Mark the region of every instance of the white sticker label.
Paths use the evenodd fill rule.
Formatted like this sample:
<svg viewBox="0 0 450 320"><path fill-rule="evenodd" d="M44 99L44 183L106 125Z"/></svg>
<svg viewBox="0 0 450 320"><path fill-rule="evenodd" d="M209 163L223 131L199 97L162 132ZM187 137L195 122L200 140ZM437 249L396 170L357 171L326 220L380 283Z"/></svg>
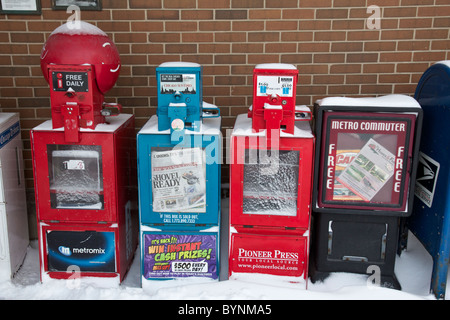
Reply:
<svg viewBox="0 0 450 320"><path fill-rule="evenodd" d="M439 163L428 156L421 152L420 151L419 158L415 189L415 196L416 196L429 207L431 208L435 191L436 183L437 182L440 165Z"/></svg>
<svg viewBox="0 0 450 320"><path fill-rule="evenodd" d="M179 92L185 94L197 94L196 81L196 74L160 74L160 94L173 94Z"/></svg>
<svg viewBox="0 0 450 320"><path fill-rule="evenodd" d="M265 96L275 94L281 97L293 97L293 90L294 76L257 76L257 96Z"/></svg>
<svg viewBox="0 0 450 320"><path fill-rule="evenodd" d="M65 169L72 170L85 170L85 165L83 160L69 160L63 162L65 167Z"/></svg>
<svg viewBox="0 0 450 320"><path fill-rule="evenodd" d="M203 261L199 262L186 262L182 261L184 262L173 262L172 265L172 272L192 272L203 273L208 272L208 263Z"/></svg>

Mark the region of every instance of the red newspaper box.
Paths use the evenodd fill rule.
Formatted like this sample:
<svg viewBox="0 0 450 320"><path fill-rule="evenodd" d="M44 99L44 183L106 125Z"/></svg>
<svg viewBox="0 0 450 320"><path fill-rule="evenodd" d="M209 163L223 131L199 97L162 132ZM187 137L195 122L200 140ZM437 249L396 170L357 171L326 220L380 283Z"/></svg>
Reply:
<svg viewBox="0 0 450 320"><path fill-rule="evenodd" d="M285 133L278 129L273 129L269 139L264 132L257 133L253 132L250 118L246 115L238 115L231 139L230 190L230 238L229 273L260 273L296 277L303 280L307 280L311 193L314 145L314 139L308 122L296 122L294 134Z"/></svg>
<svg viewBox="0 0 450 320"><path fill-rule="evenodd" d="M72 233L68 231L98 230L97 236L104 232L108 241L104 244L109 246L106 252L116 252L112 261L118 260L116 269L99 269L96 273L90 268L80 270L82 276L115 277L121 281L124 277L127 270L126 265L130 266L138 241L137 180L136 167L136 152L134 122L134 115L122 114L115 117L107 118L108 124L98 124L95 130L80 129L80 142L75 144L66 142L63 128L52 130L51 119L32 129L31 134L31 143L35 188L37 219L40 230L39 234L41 266L41 281L47 273L50 278L68 278L71 274L60 269L51 269L46 262L51 252L45 228L63 230L78 242L80 233ZM70 259L61 252L57 252L59 261ZM84 258L80 256L77 263L71 264L82 266ZM73 258L73 251L64 252ZM68 249L68 245L60 244ZM120 250L127 250L127 254Z"/></svg>
<svg viewBox="0 0 450 320"><path fill-rule="evenodd" d="M122 281L132 261L138 240L137 178L136 157L136 138L134 126L134 116L130 114L112 114L110 107L120 110L119 104L104 104L104 93L113 87L119 75L120 61L118 52L114 44L103 31L86 22L64 24L54 30L43 47L41 55L41 67L45 78L50 86L51 113L53 118L30 130L31 144L40 253L41 281L47 278L72 278L74 270L80 273L74 276L87 277L92 276L113 278Z"/></svg>

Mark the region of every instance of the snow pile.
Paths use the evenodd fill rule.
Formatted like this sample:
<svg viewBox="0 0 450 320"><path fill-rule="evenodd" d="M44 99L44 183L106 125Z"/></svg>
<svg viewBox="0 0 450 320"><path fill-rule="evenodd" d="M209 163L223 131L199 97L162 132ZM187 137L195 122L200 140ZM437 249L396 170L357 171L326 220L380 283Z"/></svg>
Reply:
<svg viewBox="0 0 450 320"><path fill-rule="evenodd" d="M221 281L214 281L207 279L185 279L165 281L146 281L142 288L140 281L140 265L139 250L136 251L133 263L122 285L114 285L102 278L63 280L48 279L41 284L39 273L38 241L31 242L24 264L13 280L0 281L0 299L41 300L159 300L431 300L436 298L429 292L431 278L432 262L431 258L417 239L409 234L408 250L397 256L395 273L402 287L402 291L368 284L368 275L344 273L332 273L324 282L308 283L308 289L304 288L305 284L292 281L288 278L259 274L233 274L229 280L227 274L227 241L223 238L221 246ZM222 211L222 236L226 238L228 210L227 206L228 200L224 200Z"/></svg>
<svg viewBox="0 0 450 320"><path fill-rule="evenodd" d="M77 35L92 35L107 36L107 34L99 28L92 24L79 20L81 21L68 22L56 28L50 35L58 34Z"/></svg>

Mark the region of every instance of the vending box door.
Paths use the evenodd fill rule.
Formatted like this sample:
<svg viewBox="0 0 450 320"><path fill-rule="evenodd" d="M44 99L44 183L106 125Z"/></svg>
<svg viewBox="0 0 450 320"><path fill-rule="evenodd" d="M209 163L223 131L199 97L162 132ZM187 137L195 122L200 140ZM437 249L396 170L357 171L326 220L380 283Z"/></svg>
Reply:
<svg viewBox="0 0 450 320"><path fill-rule="evenodd" d="M326 208L341 208L371 210L405 211L407 206L410 184L410 178L412 167L414 133L417 115L409 113L382 113L331 111L324 111L323 118L321 136L320 156L318 206Z"/></svg>
<svg viewBox="0 0 450 320"><path fill-rule="evenodd" d="M130 180L134 175L130 170L131 163L125 163L123 158L128 157L127 162L131 162L132 157L131 152L136 143L126 138L134 126L133 118L128 115L121 115L122 120L116 119L118 126L117 130L108 132L81 130L79 144L69 143L64 140L64 132L60 130L43 130L34 128L31 132L33 162L38 220L65 221L110 222L117 221L118 215L130 195L128 189L133 188L125 180ZM126 144L126 149L117 144ZM119 187L122 190L119 195Z"/></svg>
<svg viewBox="0 0 450 320"><path fill-rule="evenodd" d="M308 238L306 237L291 235L268 235L237 233L231 233L230 243L229 274L238 273L258 273L275 275L307 278L308 262Z"/></svg>
<svg viewBox="0 0 450 320"><path fill-rule="evenodd" d="M233 135L231 142L230 188L230 221L231 225L264 226L298 228L308 228L310 217L311 190L314 138L288 138L280 137L277 148L267 147L264 137L252 136L241 136Z"/></svg>
<svg viewBox="0 0 450 320"><path fill-rule="evenodd" d="M139 185L139 195L141 224L153 224L169 226L191 227L197 225L218 225L220 214L220 173L221 149L220 130L214 130L215 134L187 134L183 136L183 143L174 145L171 141L171 134L149 133L146 126L138 133ZM149 121L150 126L157 122L156 117L152 117ZM208 120L220 123L220 117Z"/></svg>
<svg viewBox="0 0 450 320"><path fill-rule="evenodd" d="M395 288L399 286L394 273L399 231L399 218L395 216L355 215L344 214L347 210L343 210L341 214L329 213L317 213L314 217L314 231L311 241L311 265L310 274L313 281L325 278L331 272L347 272L367 274L370 267L378 266L380 270L381 280L384 286Z"/></svg>

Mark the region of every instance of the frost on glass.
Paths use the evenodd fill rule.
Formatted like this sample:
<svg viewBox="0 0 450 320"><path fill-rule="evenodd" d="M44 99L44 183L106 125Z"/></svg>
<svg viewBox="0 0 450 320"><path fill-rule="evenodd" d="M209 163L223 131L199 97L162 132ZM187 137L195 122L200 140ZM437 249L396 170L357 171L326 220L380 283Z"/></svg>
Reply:
<svg viewBox="0 0 450 320"><path fill-rule="evenodd" d="M51 207L57 209L103 209L104 205L101 150L101 146L87 146L79 145L75 146L67 145L48 145L48 152L49 175L50 189Z"/></svg>
<svg viewBox="0 0 450 320"><path fill-rule="evenodd" d="M247 150L245 154L243 192L243 214L256 214L286 216L295 216L297 211L298 174L299 162L299 151L272 150Z"/></svg>

